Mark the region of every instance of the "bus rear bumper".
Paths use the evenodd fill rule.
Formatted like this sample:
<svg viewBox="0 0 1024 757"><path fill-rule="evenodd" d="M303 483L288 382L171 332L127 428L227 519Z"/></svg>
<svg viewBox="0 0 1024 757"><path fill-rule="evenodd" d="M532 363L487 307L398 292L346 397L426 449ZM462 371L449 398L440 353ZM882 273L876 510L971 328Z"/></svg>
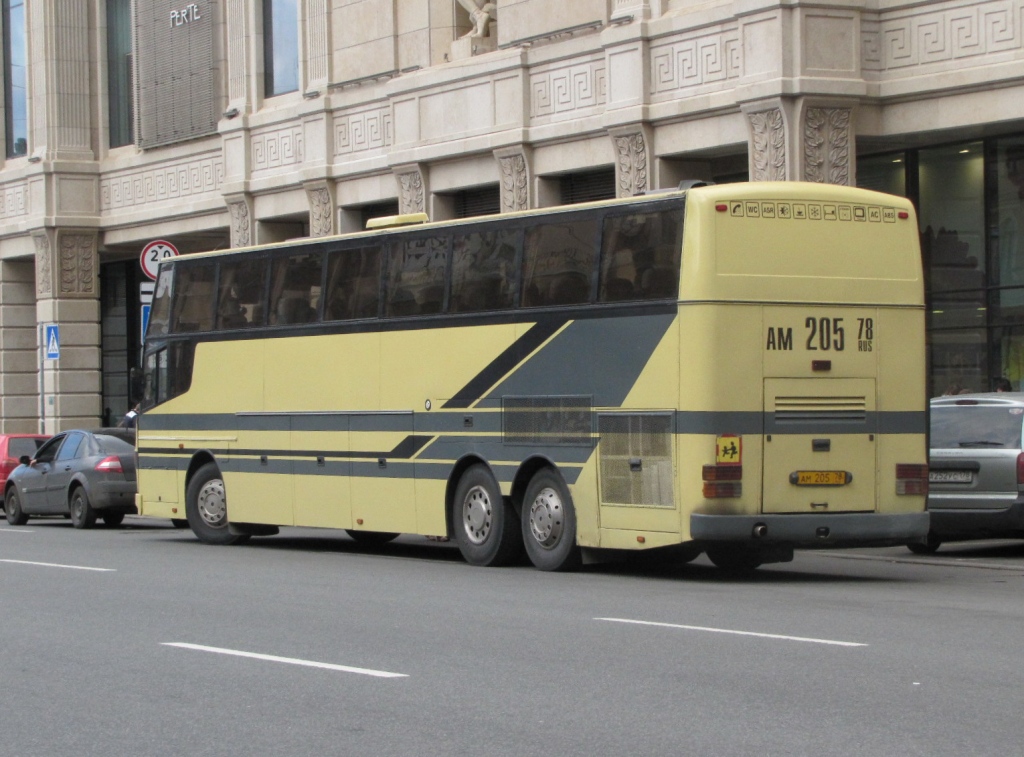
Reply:
<svg viewBox="0 0 1024 757"><path fill-rule="evenodd" d="M929 531L929 512L897 514L881 514L875 513L726 515L692 514L690 521L691 538L697 542L789 546L802 549L821 549L845 547L895 546L924 541Z"/></svg>

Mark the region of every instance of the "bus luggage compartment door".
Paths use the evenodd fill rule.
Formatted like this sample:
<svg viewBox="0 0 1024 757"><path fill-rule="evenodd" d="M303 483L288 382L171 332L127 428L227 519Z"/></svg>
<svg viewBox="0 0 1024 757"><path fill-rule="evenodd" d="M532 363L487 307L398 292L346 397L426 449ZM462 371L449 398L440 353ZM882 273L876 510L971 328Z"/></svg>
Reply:
<svg viewBox="0 0 1024 757"><path fill-rule="evenodd" d="M873 511L876 507L876 475L877 423L875 409L875 380L871 378L765 379L765 428L762 511L766 513L791 513Z"/></svg>

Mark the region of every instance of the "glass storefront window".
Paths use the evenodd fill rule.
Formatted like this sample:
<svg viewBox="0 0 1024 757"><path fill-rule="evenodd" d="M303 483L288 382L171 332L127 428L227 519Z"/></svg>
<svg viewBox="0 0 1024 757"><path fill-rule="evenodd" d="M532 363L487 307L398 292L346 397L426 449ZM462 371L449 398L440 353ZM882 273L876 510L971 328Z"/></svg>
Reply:
<svg viewBox="0 0 1024 757"><path fill-rule="evenodd" d="M883 155L858 159L856 174L858 187L900 196L906 196L906 160L903 153Z"/></svg>

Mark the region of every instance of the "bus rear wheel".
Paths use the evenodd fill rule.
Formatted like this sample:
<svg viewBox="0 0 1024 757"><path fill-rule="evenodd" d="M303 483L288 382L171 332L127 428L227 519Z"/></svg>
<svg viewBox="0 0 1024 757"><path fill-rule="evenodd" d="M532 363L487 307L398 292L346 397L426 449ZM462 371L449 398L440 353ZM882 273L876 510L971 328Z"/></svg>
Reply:
<svg viewBox="0 0 1024 757"><path fill-rule="evenodd" d="M527 488L522 510L522 535L528 557L536 568L546 571L564 571L577 569L582 563L581 551L576 543L576 516L570 493L559 475L546 467L534 475Z"/></svg>
<svg viewBox="0 0 1024 757"><path fill-rule="evenodd" d="M503 566L513 563L521 554L522 544L519 527L514 509L504 500L497 482L486 466L477 464L466 470L459 481L452 504L452 520L456 542L465 560L472 565L485 566Z"/></svg>
<svg viewBox="0 0 1024 757"><path fill-rule="evenodd" d="M213 463L207 463L200 468L189 483L186 494L186 514L189 525L200 541L211 544L230 545L247 540L249 536L230 533L228 526L225 486L219 468Z"/></svg>

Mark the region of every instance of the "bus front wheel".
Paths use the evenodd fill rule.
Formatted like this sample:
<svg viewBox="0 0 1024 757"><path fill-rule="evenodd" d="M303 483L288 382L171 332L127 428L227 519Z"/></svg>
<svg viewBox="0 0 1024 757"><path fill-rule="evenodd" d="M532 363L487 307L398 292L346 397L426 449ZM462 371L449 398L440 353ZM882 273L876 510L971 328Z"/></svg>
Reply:
<svg viewBox="0 0 1024 757"><path fill-rule="evenodd" d="M580 550L576 543L576 516L570 493L559 475L546 467L534 475L527 488L522 511L522 533L528 557L536 568L546 571L560 571L577 569L582 562Z"/></svg>
<svg viewBox="0 0 1024 757"><path fill-rule="evenodd" d="M228 545L245 541L248 536L229 533L228 524L225 487L220 471L214 463L207 463L200 468L189 483L186 494L186 514L189 525L201 542L212 544Z"/></svg>
<svg viewBox="0 0 1024 757"><path fill-rule="evenodd" d="M504 500L497 482L486 466L478 464L467 469L460 479L456 489L452 507L452 520L457 546L468 563L480 566L503 566L514 562L521 553L522 542L514 509Z"/></svg>

